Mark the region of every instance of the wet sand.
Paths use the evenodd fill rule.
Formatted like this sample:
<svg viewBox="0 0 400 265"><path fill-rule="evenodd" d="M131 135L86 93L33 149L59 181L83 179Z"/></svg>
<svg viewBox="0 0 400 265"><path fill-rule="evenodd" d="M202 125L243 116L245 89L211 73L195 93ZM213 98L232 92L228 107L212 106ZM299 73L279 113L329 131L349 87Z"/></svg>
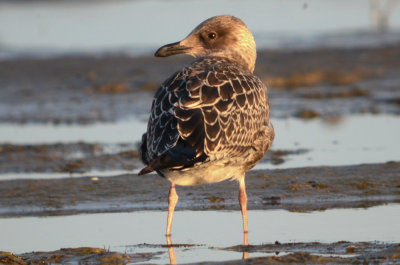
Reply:
<svg viewBox="0 0 400 265"><path fill-rule="evenodd" d="M273 170L255 170L250 172L246 178L248 194L248 209L284 209L292 211L303 211L322 210L335 207L367 207L394 202L400 202L400 162L390 162L383 164L371 164L355 166L302 168ZM32 216L65 215L83 213L133 211L142 210L167 210L168 181L154 174L139 177L135 174L97 178L93 177L72 178L49 180L7 180L1 182L0 191L0 216L8 217L13 216ZM177 210L199 210L214 209L237 210L239 206L237 200L237 182L226 181L221 183L191 187L177 187L180 198Z"/></svg>
<svg viewBox="0 0 400 265"><path fill-rule="evenodd" d="M137 58L123 55L111 55L95 57L70 57L50 59L23 59L0 62L0 121L17 123L32 122L73 123L89 123L99 121L113 121L135 115L148 113L152 96L158 85L168 76L190 62L192 58L181 56L162 59L145 56ZM353 113L379 113L400 114L399 102L400 93L397 87L400 69L400 45L382 48L368 49L330 49L291 51L259 51L255 73L266 83L269 88L272 117L281 117L296 116L304 118L323 116L338 116Z"/></svg>
<svg viewBox="0 0 400 265"><path fill-rule="evenodd" d="M60 143L56 144L18 145L8 144L0 145L0 165L1 163L0 173L14 173L49 172L83 173L94 169L99 170L113 170L117 169L132 170L142 165L139 159L136 144L95 144L79 142L75 143L64 144ZM118 150L115 153L108 151L110 149Z"/></svg>
<svg viewBox="0 0 400 265"><path fill-rule="evenodd" d="M241 246L237 246L221 249L243 253L244 257L250 253L255 252L268 254L268 256L247 259L218 262L204 262L195 264L306 264L397 264L400 260L400 244L389 244L374 242L350 242L342 241L328 244L315 242L307 243L290 243L282 244L278 242L274 244ZM7 264L23 265L27 264L70 264L79 262L85 264L118 264L141 263L149 264L158 255L153 253L128 254L108 251L106 249L82 247L83 248L69 248L48 252L34 252L17 255L7 252L0 252L0 264ZM183 248L187 250L195 246L189 244L177 245L167 245L157 246L173 251L177 249Z"/></svg>
<svg viewBox="0 0 400 265"><path fill-rule="evenodd" d="M82 173L94 171L126 170L127 171L137 170L143 166L139 158L137 147L139 143L111 144L76 142L74 143L40 144L35 145L31 144L27 145L15 144L0 144L0 165L1 163L0 173L44 173L58 173L62 172L69 173ZM277 165L285 162L287 156L294 155L305 154L309 150L300 148L292 150L270 150L264 157L262 162Z"/></svg>
<svg viewBox="0 0 400 265"><path fill-rule="evenodd" d="M155 89L171 73L191 61L191 57L177 57L160 60L149 56L135 58L122 55L105 55L96 57L67 57L51 59L22 59L0 62L0 122L14 123L90 124L98 122L112 122L134 116L146 118ZM62 172L68 174L83 173L82 177L54 179L22 179L2 180L0 187L0 217L6 218L12 217L70 215L85 213L121 212L153 210L167 211L168 182L155 175L138 177L134 172L142 165L138 160L137 143L117 143L106 146L102 143L84 143L28 144L0 143L0 173L41 174ZM324 49L293 51L260 51L255 72L268 85L273 118L292 117L307 119L322 117L334 121L337 117L357 113L400 115L400 92L398 85L400 81L400 44L389 47L361 49ZM331 167L327 166L269 170L252 170L246 177L249 209L258 210L281 209L297 212L321 211L332 208L362 208L400 202L400 161L381 163ZM256 264L273 263L323 264L374 263L391 264L400 263L400 248L398 243L360 242L344 242L328 243L314 242L291 244L278 243L230 247L223 250L247 253L270 253L270 257L253 258L248 261L228 261L216 264ZM40 262L67 263L81 262L95 264L125 264L131 262L152 263L155 253L131 255L94 248L72 248L49 252L39 252L10 254L0 252L0 264L32 264ZM238 210L237 183L227 181L222 183L192 187L177 187L181 199L176 210ZM289 150L271 150L263 162L284 165L288 155L302 154L310 150L294 147ZM94 170L119 170L134 171L130 174L98 176L85 174ZM174 245L176 249L192 246Z"/></svg>

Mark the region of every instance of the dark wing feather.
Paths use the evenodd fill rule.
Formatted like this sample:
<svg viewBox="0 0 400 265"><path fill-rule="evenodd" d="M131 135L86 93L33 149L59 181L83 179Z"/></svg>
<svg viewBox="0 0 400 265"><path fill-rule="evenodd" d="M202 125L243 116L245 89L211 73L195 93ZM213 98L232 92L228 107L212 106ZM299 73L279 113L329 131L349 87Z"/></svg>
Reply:
<svg viewBox="0 0 400 265"><path fill-rule="evenodd" d="M147 132L143 137L141 149L141 158L148 166L140 172L143 174L167 168L174 169L181 169L209 159L213 160L223 156L238 156L250 148L254 148L254 143L260 132L269 121L269 112L265 86L258 78L226 59L211 57L198 60L190 66L172 76L159 88L153 101Z"/></svg>
<svg viewBox="0 0 400 265"><path fill-rule="evenodd" d="M203 147L204 132L203 117L200 109L183 109L178 107L178 101L184 101L191 100L189 92L195 94L197 89L201 88L203 84L197 75L189 76L190 70L186 68L182 71L176 73L162 84L158 90L153 100L150 118L148 124L147 133L143 135L141 147L141 159L148 166L141 171L139 175L167 168L175 169L179 169L192 166L196 163L204 161L206 157L202 151Z"/></svg>

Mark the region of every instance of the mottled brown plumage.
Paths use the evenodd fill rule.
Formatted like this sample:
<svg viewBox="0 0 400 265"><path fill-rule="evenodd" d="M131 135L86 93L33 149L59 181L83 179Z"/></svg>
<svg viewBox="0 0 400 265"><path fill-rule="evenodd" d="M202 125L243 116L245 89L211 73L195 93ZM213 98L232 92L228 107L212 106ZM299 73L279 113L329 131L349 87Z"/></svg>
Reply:
<svg viewBox="0 0 400 265"><path fill-rule="evenodd" d="M272 143L274 136L274 131L269 119L269 108L265 85L253 73L256 56L254 39L250 31L240 19L226 15L211 18L200 24L183 41L163 46L156 52L156 56L166 56L183 53L198 57L192 64L175 73L162 84L156 93L153 102L147 130L142 139L141 158L147 166L138 174L140 175L155 171L172 182L170 197L175 194L175 185L192 185L216 182L228 179L237 179L240 184L240 195L243 217L245 219L244 199L246 195L244 187L244 174L261 159ZM170 212L167 233L169 235L172 216ZM244 230L247 231L247 217L244 221Z"/></svg>

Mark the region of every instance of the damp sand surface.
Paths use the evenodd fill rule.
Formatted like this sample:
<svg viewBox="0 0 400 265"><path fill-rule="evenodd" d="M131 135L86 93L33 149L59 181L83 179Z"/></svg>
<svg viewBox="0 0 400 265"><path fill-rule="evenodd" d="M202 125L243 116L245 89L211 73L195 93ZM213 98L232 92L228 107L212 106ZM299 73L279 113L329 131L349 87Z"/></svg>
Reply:
<svg viewBox="0 0 400 265"><path fill-rule="evenodd" d="M157 88L164 79L193 60L185 56L180 56L162 59L150 56L134 57L121 55L66 57L43 59L20 59L0 62L0 121L16 123L37 122L48 122L56 124L113 121L139 115L146 117L150 107L149 103ZM337 116L360 113L400 114L399 103L400 96L398 88L400 67L400 45L393 44L389 47L368 48L293 50L286 51L272 50L259 51L255 74L269 86L269 92L272 117L298 117L306 119L323 116Z"/></svg>
<svg viewBox="0 0 400 265"><path fill-rule="evenodd" d="M292 211L307 211L339 207L366 207L400 201L400 162L389 162L382 164L370 164L354 166L330 167L311 167L303 168L250 171L246 179L248 194L248 209L284 209ZM134 211L141 210L165 210L167 206L168 182L156 175L138 176L134 173L109 177L87 177L52 179L5 180L1 182L0 191L0 215L5 217L14 216L34 216L63 215L84 213ZM220 183L190 187L179 187L178 192L181 199L177 209L192 210L217 209L234 210L238 209L237 195L238 189L236 182L225 181Z"/></svg>

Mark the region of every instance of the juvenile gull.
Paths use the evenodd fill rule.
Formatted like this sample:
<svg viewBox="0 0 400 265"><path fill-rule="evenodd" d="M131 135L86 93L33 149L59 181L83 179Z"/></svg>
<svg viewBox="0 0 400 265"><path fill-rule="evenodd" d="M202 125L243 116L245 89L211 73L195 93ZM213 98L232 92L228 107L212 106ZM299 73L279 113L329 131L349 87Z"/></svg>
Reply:
<svg viewBox="0 0 400 265"><path fill-rule="evenodd" d="M245 187L245 173L253 167L264 155L272 143L274 136L274 129L269 120L269 107L266 86L253 74L256 58L256 47L253 36L245 24L238 18L228 15L223 15L207 19L194 29L184 40L163 46L156 51L155 56L162 57L178 54L188 54L197 58L193 63L172 75L158 89L153 100L147 131L143 136L140 151L142 160L147 166L139 172L139 176L154 171L171 182L168 203L167 236L171 235L171 226L174 209L178 199L174 185L194 185L218 182L228 179L237 180L239 184L239 198L243 221L243 228L245 235L245 244L247 244L247 197Z"/></svg>

